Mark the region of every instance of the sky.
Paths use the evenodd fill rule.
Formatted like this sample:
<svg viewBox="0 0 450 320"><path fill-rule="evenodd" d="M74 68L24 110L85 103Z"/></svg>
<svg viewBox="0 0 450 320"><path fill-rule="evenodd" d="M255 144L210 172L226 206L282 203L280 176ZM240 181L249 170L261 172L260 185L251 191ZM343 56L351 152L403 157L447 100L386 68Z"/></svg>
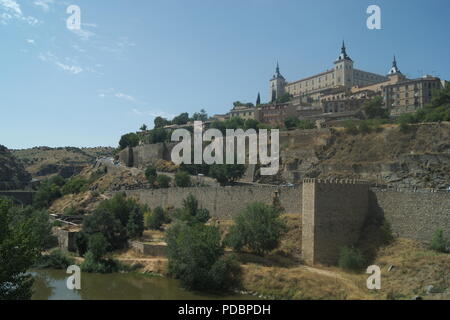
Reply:
<svg viewBox="0 0 450 320"><path fill-rule="evenodd" d="M0 0L0 143L12 149L40 146L74 146L79 147L116 146L122 134L137 131L144 122L151 128L156 115L170 118L183 112L193 113L205 108L209 115L228 112L234 101L255 102L259 91L263 102L268 100L268 81L274 73L277 60L286 81L294 81L330 69L340 52L341 42L345 39L348 54L354 60L356 68L381 74L388 73L395 53L401 71L408 77L416 78L428 73L450 81L450 21L447 15L450 10L450 0L340 0L226 0ZM381 10L381 30L369 30L365 22L370 15L366 11L369 5L378 5ZM66 22L71 15L67 10L73 4L80 8L80 29L69 29Z"/></svg>

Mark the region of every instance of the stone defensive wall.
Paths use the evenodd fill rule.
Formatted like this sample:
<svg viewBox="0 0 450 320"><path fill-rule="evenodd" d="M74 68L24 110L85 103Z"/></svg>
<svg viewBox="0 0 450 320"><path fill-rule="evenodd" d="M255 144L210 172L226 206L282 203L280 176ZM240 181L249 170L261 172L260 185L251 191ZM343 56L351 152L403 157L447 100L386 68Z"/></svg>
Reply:
<svg viewBox="0 0 450 320"><path fill-rule="evenodd" d="M450 192L439 192L421 191L417 192L409 191L393 191L372 189L370 196L370 208L375 213L383 215L390 224L394 233L398 236L418 240L427 244L431 240L434 232L439 229L443 230L446 237L450 240Z"/></svg>
<svg viewBox="0 0 450 320"><path fill-rule="evenodd" d="M145 168L149 165L154 164L155 161L160 159L170 161L171 159L171 152L173 148L178 142L167 142L169 143L164 143L148 144L140 145L133 148L127 148L123 150L119 153L119 158L120 162L129 167Z"/></svg>
<svg viewBox="0 0 450 320"><path fill-rule="evenodd" d="M231 219L244 210L247 205L253 202L272 204L276 196L287 213L302 214L302 246L302 255L306 263L335 264L338 258L340 247L352 245L359 239L366 218L376 215L385 218L390 224L394 234L426 243L430 241L434 232L438 229L442 229L446 237L450 238L450 192L402 191L383 190L372 188L365 181L349 180L329 180L305 179L303 185L296 187L287 187L260 185L221 187L172 188L166 189L130 190L125 192L152 207L181 207L183 199L191 194L196 197L203 208L207 208L212 216L221 219Z"/></svg>
<svg viewBox="0 0 450 320"><path fill-rule="evenodd" d="M303 181L302 236L302 257L305 262L309 264L335 264L338 260L340 248L354 244L360 238L362 229L368 215L369 201L369 185L367 182L355 180L326 180L306 179Z"/></svg>
<svg viewBox="0 0 450 320"><path fill-rule="evenodd" d="M178 208L182 206L182 202L191 194L197 199L202 207L208 209L212 217L223 219L231 219L239 213L243 211L249 203L256 202L261 202L269 205L273 204L274 198L278 196L282 207L289 213L300 213L302 205L301 190L299 187L258 186L242 186L222 187L217 187L176 188L161 189L135 190L124 191L130 196L135 197L141 202L149 205L152 209L158 206L165 208L170 207Z"/></svg>

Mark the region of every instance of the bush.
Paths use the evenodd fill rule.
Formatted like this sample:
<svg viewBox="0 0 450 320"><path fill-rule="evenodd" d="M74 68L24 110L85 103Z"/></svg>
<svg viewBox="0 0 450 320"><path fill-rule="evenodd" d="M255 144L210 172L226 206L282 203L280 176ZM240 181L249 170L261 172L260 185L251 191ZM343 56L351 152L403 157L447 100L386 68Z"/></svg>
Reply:
<svg viewBox="0 0 450 320"><path fill-rule="evenodd" d="M156 182L159 188L168 188L170 187L170 183L172 179L169 176L165 175L158 175L156 179Z"/></svg>
<svg viewBox="0 0 450 320"><path fill-rule="evenodd" d="M447 241L444 236L444 234L442 229L439 229L434 232L432 239L430 243L430 249L431 249L438 252L445 253L447 252Z"/></svg>
<svg viewBox="0 0 450 320"><path fill-rule="evenodd" d="M209 175L217 180L221 184L223 185L235 182L242 177L245 172L245 165L239 164L215 164L210 167Z"/></svg>
<svg viewBox="0 0 450 320"><path fill-rule="evenodd" d="M226 243L234 249L239 251L245 248L258 255L262 255L274 249L278 246L280 238L285 229L285 225L279 217L280 213L276 208L260 203L255 203L248 205L244 212L240 213L234 220L234 224L230 229L229 233L226 238Z"/></svg>
<svg viewBox="0 0 450 320"><path fill-rule="evenodd" d="M111 259L104 259L96 260L93 253L90 251L88 251L85 256L85 259L81 265L81 267L82 271L90 273L110 273L117 272L120 270L120 266L115 260Z"/></svg>
<svg viewBox="0 0 450 320"><path fill-rule="evenodd" d="M190 174L184 171L178 171L175 176L175 182L176 186L181 187L190 187L191 185L191 179Z"/></svg>
<svg viewBox="0 0 450 320"><path fill-rule="evenodd" d="M63 186L61 190L64 195L71 194L78 194L78 193L87 191L88 183L88 181L84 179L80 178L72 178Z"/></svg>
<svg viewBox="0 0 450 320"><path fill-rule="evenodd" d="M349 120L344 123L345 132L349 134L354 135L358 134L358 129L354 121Z"/></svg>
<svg viewBox="0 0 450 320"><path fill-rule="evenodd" d="M359 249L358 249L351 247L344 247L342 248L341 249L340 254L338 262L339 267L347 271L358 271L362 269L364 265L364 259Z"/></svg>
<svg viewBox="0 0 450 320"><path fill-rule="evenodd" d="M128 147L134 147L138 145L139 143L139 136L135 133L129 133L122 136L119 142L119 149L122 150Z"/></svg>
<svg viewBox="0 0 450 320"><path fill-rule="evenodd" d="M97 233L92 235L89 237L89 243L88 247L90 252L91 252L92 256L95 260L100 260L106 252L108 245L108 243L105 237L101 233Z"/></svg>
<svg viewBox="0 0 450 320"><path fill-rule="evenodd" d="M33 202L35 207L38 208L46 208L50 206L53 202L55 200L61 197L62 195L61 189L58 185L50 183L51 182L44 182L39 188L35 195L34 196Z"/></svg>
<svg viewBox="0 0 450 320"><path fill-rule="evenodd" d="M75 260L67 255L66 253L59 249L56 249L52 251L51 250L50 254L41 256L41 257L37 263L34 267L34 268L43 269L61 269L66 270L68 266L73 265L75 264Z"/></svg>
<svg viewBox="0 0 450 320"><path fill-rule="evenodd" d="M164 211L161 207L157 207L154 211L150 216L148 224L148 228L155 230L159 230L161 227L165 222L165 216Z"/></svg>
<svg viewBox="0 0 450 320"><path fill-rule="evenodd" d="M148 166L145 172L145 175L149 183L152 185L155 183L157 177L157 173L156 168L155 168L152 166Z"/></svg>
<svg viewBox="0 0 450 320"><path fill-rule="evenodd" d="M190 290L206 290L211 291L229 289L235 285L238 269L232 258L223 258L224 250L220 240L220 232L216 227L206 226L202 224L189 225L184 222L179 221L170 227L166 234L166 238L169 263L169 273L175 278L180 279L182 286Z"/></svg>
<svg viewBox="0 0 450 320"><path fill-rule="evenodd" d="M174 214L175 218L186 222L190 224L202 223L206 223L210 219L210 215L208 210L203 208L199 208L198 200L194 196L190 195L185 199L183 201L183 208L176 210Z"/></svg>

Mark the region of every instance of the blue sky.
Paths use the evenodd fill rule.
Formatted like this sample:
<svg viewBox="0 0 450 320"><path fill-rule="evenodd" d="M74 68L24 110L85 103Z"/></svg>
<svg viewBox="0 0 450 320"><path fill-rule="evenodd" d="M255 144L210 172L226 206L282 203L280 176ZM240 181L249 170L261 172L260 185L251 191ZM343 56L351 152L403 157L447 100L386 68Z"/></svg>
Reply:
<svg viewBox="0 0 450 320"><path fill-rule="evenodd" d="M192 113L204 108L210 115L228 112L233 101L254 102L259 91L264 102L268 97L268 80L273 75L277 59L286 80L292 81L329 69L338 55L343 37L356 68L383 74L389 70L393 54L397 55L399 66L403 73L413 78L429 73L450 80L449 2L445 0L398 0L394 1L334 0L295 1L273 0L127 0L0 0L1 67L0 72L0 143L10 148L23 148L37 146L116 146L121 134L137 130L144 122L151 127L155 116L161 115L169 118L182 112ZM366 27L367 7L373 4L381 6L382 30L370 30ZM81 8L81 30L73 31L66 28L67 6L74 4Z"/></svg>

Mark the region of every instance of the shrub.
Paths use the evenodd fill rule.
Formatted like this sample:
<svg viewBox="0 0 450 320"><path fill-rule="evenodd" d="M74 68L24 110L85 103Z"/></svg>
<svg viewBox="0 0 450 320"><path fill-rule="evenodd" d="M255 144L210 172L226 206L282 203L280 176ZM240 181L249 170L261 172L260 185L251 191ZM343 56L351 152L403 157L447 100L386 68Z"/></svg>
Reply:
<svg viewBox="0 0 450 320"><path fill-rule="evenodd" d="M184 222L179 221L170 227L166 234L166 238L169 263L169 273L174 277L180 280L183 287L192 290L219 290L228 289L234 285L238 270L232 258L223 258L224 250L220 240L220 232L216 227L206 226L202 224L189 225Z"/></svg>
<svg viewBox="0 0 450 320"><path fill-rule="evenodd" d="M156 179L156 183L157 183L159 188L168 188L170 187L170 183L172 179L169 176L165 175L158 175Z"/></svg>
<svg viewBox="0 0 450 320"><path fill-rule="evenodd" d="M245 165L239 164L215 164L210 167L209 175L217 180L221 185L232 183L236 181L244 175L245 171Z"/></svg>
<svg viewBox="0 0 450 320"><path fill-rule="evenodd" d="M139 136L135 133L129 133L122 136L119 142L119 149L122 150L128 147L134 147L138 145L139 143Z"/></svg>
<svg viewBox="0 0 450 320"><path fill-rule="evenodd" d="M66 253L59 249L56 249L52 251L51 250L50 254L41 256L41 257L35 266L35 268L44 269L61 269L65 270L69 266L75 264L75 262L73 258L69 257Z"/></svg>
<svg viewBox="0 0 450 320"><path fill-rule="evenodd" d="M177 209L174 214L176 219L184 221L190 224L201 223L206 223L210 219L210 215L208 210L204 208L199 208L199 204L197 199L194 196L190 195L185 199L183 201L183 206L181 209Z"/></svg>
<svg viewBox="0 0 450 320"><path fill-rule="evenodd" d="M148 166L145 172L145 175L149 183L152 185L155 183L157 177L157 173L156 168L155 168L152 166Z"/></svg>
<svg viewBox="0 0 450 320"><path fill-rule="evenodd" d="M364 265L364 259L359 249L351 247L342 247L341 249L339 258L338 263L339 267L345 270L350 271L358 271L362 269Z"/></svg>
<svg viewBox="0 0 450 320"><path fill-rule="evenodd" d="M445 253L447 252L447 241L444 236L443 230L441 229L439 229L434 232L432 239L430 243L430 249L431 249L438 252Z"/></svg>
<svg viewBox="0 0 450 320"><path fill-rule="evenodd" d="M165 222L165 216L164 211L161 207L157 207L151 215L150 215L148 227L151 229L155 230L159 230L161 227Z"/></svg>
<svg viewBox="0 0 450 320"><path fill-rule="evenodd" d="M85 259L81 265L81 267L82 271L90 273L109 273L118 272L120 268L120 266L115 260L111 259L104 259L96 260L93 253L90 251L88 251L85 256Z"/></svg>
<svg viewBox="0 0 450 320"><path fill-rule="evenodd" d="M349 120L344 123L345 132L349 134L354 135L358 134L358 129L354 122L354 121Z"/></svg>
<svg viewBox="0 0 450 320"><path fill-rule="evenodd" d="M184 171L178 171L175 176L175 182L176 186L181 187L187 187L191 186L191 179L190 174Z"/></svg>
<svg viewBox="0 0 450 320"><path fill-rule="evenodd" d="M280 213L276 208L260 203L255 203L248 205L244 212L240 213L234 220L234 224L230 229L229 233L226 238L226 243L234 249L239 251L246 248L255 253L261 255L276 248L279 242L281 236L285 229L285 226L279 217Z"/></svg>
<svg viewBox="0 0 450 320"><path fill-rule="evenodd" d="M88 181L84 179L80 178L72 178L63 186L61 190L64 195L71 194L77 194L81 192L87 191L88 183Z"/></svg>
<svg viewBox="0 0 450 320"><path fill-rule="evenodd" d="M105 237L101 233L97 233L92 235L89 237L89 243L88 247L90 252L92 253L92 257L96 260L97 260L101 259L106 252L108 244L108 243Z"/></svg>
<svg viewBox="0 0 450 320"><path fill-rule="evenodd" d="M33 202L35 207L38 208L46 208L50 206L54 200L55 200L61 197L62 195L60 187L58 185L50 183L51 182L44 182L39 188L34 197Z"/></svg>

